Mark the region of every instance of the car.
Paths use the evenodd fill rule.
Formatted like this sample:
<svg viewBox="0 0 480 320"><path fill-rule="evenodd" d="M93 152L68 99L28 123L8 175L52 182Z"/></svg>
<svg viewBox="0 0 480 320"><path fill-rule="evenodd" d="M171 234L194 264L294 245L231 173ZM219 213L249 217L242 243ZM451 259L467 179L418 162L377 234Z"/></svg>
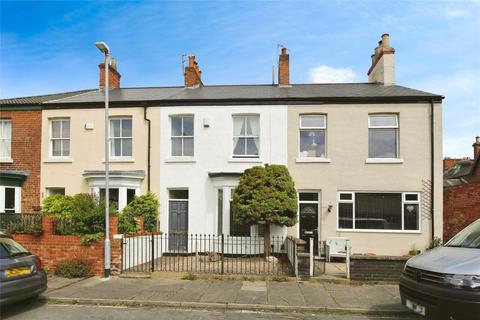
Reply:
<svg viewBox="0 0 480 320"><path fill-rule="evenodd" d="M443 246L437 247L422 254L411 258L407 261L399 282L399 287L402 304L414 312L430 319L469 320L480 319L480 218L461 231Z"/></svg>
<svg viewBox="0 0 480 320"><path fill-rule="evenodd" d="M4 306L8 304L37 296L47 289L47 277L41 261L39 257L32 254L26 249L9 237L4 234L0 234L0 305Z"/></svg>

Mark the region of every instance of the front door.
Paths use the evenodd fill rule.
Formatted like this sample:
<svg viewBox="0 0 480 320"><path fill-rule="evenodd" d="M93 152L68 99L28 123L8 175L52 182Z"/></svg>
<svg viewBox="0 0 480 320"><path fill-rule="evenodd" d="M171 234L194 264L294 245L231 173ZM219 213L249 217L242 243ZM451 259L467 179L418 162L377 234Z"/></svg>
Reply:
<svg viewBox="0 0 480 320"><path fill-rule="evenodd" d="M318 192L299 192L299 234L300 238L306 241L306 249L310 251L310 238L314 238L314 254L318 254L318 223L319 203Z"/></svg>
<svg viewBox="0 0 480 320"><path fill-rule="evenodd" d="M188 241L188 201L182 201L170 200L169 203L169 251L178 252L185 252L189 249L187 247Z"/></svg>

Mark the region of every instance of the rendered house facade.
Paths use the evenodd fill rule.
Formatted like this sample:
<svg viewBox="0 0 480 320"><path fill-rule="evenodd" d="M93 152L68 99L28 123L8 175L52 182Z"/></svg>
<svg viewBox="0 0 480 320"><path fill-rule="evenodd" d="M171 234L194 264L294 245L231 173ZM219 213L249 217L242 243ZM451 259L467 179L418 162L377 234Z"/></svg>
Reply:
<svg viewBox="0 0 480 320"><path fill-rule="evenodd" d="M121 209L136 195L152 191L158 195L161 203L160 230L167 233L227 234L242 237L264 234L259 226L244 226L237 223L230 209L231 194L244 170L255 165L284 164L288 166L299 193L299 224L291 229L272 226L271 235L293 235L304 238L315 237L317 243L331 236L344 236L351 239L352 252L398 255L407 253L413 245L423 250L434 236L442 236L441 96L394 85L394 49L388 44L388 35L384 35L373 56L368 83L340 84L291 84L289 80L290 69L288 52L283 49L279 59L279 83L272 85L228 85L208 86L203 84L200 69L192 55L185 70L185 85L181 87L121 88L116 65L111 68L117 77L110 85L110 137L112 201ZM41 174L42 198L53 192L77 193L88 192L103 195L103 93L101 89L42 103Z"/></svg>

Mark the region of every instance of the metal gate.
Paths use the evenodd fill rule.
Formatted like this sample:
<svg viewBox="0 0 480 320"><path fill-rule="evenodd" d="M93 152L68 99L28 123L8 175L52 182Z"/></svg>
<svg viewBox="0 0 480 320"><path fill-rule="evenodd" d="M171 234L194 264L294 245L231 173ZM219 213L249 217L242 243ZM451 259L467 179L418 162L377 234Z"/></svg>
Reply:
<svg viewBox="0 0 480 320"><path fill-rule="evenodd" d="M145 272L162 271L225 274L276 275L291 275L295 272L287 254L289 243L285 237L276 236L271 238L270 247L271 253L269 257L264 257L264 238L255 236L243 237L224 235L209 235L201 234L187 235L175 233L169 234L156 234L127 236L122 239L122 272Z"/></svg>

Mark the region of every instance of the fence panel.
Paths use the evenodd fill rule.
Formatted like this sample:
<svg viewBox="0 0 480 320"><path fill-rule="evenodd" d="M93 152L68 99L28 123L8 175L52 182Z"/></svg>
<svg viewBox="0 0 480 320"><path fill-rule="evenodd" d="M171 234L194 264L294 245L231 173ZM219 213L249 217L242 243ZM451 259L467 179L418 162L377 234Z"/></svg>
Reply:
<svg viewBox="0 0 480 320"><path fill-rule="evenodd" d="M14 234L15 233L30 233L30 234L42 232L42 215L34 213L8 213L2 212L0 215L0 231Z"/></svg>
<svg viewBox="0 0 480 320"><path fill-rule="evenodd" d="M278 236L272 237L270 243L271 252L269 257L264 257L264 249L265 241L263 237L240 237L225 235L218 235L196 234L186 236L174 234L152 234L125 237L122 243L122 272L140 272L163 271L221 274L270 275L289 275L294 272L287 256L287 238Z"/></svg>

